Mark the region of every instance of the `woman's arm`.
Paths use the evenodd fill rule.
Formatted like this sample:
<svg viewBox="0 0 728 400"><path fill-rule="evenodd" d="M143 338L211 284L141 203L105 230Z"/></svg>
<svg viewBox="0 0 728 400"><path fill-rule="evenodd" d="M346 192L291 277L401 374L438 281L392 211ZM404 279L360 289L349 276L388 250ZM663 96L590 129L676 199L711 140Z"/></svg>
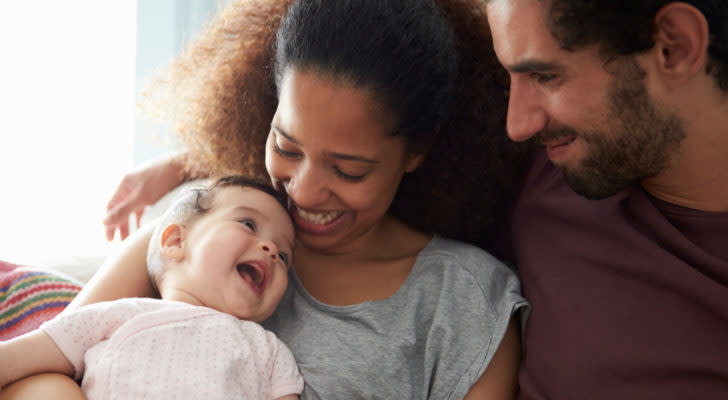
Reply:
<svg viewBox="0 0 728 400"><path fill-rule="evenodd" d="M154 230L154 224L150 224L141 228L124 241L118 253L108 258L100 268L65 310L71 310L85 305L102 301L114 300L127 297L154 297L155 293L149 280L146 263L147 250Z"/></svg>
<svg viewBox="0 0 728 400"><path fill-rule="evenodd" d="M464 400L485 399L491 400L498 399L514 399L517 392L518 384L518 370L520 365L521 355L521 342L518 327L518 323L513 317L508 326L504 337L495 353L493 358L482 375L475 383L465 397Z"/></svg>

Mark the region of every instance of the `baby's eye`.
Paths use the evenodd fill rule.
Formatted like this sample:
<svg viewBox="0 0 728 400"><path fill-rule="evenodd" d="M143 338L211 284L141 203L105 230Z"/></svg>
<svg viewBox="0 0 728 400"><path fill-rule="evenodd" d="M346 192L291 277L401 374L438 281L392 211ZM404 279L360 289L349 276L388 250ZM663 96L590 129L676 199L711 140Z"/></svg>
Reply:
<svg viewBox="0 0 728 400"><path fill-rule="evenodd" d="M289 257L287 253L283 252L279 252L279 256L282 262L287 266L289 265L288 260L289 262Z"/></svg>
<svg viewBox="0 0 728 400"><path fill-rule="evenodd" d="M256 231L256 227L255 222L249 219L243 219L238 221L250 229L254 232Z"/></svg>

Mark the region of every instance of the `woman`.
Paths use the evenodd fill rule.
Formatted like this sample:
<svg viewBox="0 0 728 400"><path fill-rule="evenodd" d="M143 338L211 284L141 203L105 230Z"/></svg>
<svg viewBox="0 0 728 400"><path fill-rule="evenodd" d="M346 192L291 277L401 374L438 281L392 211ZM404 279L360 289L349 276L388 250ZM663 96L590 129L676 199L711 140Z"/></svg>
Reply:
<svg viewBox="0 0 728 400"><path fill-rule="evenodd" d="M129 212L152 202L187 177L229 173L266 174L289 195L298 240L288 290L276 313L263 324L291 347L306 382L305 398L513 398L521 349L517 324L526 307L514 274L495 258L474 247L439 236L433 232L488 246L517 186L523 150L507 142L503 130L506 91L498 76L480 0L431 2L420 0L339 0L332 2L298 0L289 8L290 1L247 1L234 4L173 67L170 88L186 88L170 96L179 101L180 130L190 150L128 175L112 200L106 224L111 235L118 228L124 237ZM144 264L150 229L142 229L128 240L124 251L106 264L70 307L122 297L152 295Z"/></svg>

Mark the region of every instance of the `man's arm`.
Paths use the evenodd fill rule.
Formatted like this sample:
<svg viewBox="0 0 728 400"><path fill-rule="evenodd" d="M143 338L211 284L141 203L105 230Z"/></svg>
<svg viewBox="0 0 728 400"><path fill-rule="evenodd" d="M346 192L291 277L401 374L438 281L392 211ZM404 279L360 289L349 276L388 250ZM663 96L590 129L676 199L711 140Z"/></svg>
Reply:
<svg viewBox="0 0 728 400"><path fill-rule="evenodd" d="M75 371L73 366L50 337L43 331L38 329L5 342L0 342L0 388L19 379L32 375L45 372L55 372L73 376Z"/></svg>

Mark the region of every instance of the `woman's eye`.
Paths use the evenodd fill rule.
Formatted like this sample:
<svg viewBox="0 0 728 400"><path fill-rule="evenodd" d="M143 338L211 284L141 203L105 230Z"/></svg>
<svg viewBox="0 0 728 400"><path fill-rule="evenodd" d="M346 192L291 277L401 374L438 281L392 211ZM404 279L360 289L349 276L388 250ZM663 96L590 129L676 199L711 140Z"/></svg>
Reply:
<svg viewBox="0 0 728 400"><path fill-rule="evenodd" d="M353 182L358 182L362 180L366 177L367 174L354 175L348 174L344 172L340 169L339 168L335 168L336 173L342 178L348 181Z"/></svg>
<svg viewBox="0 0 728 400"><path fill-rule="evenodd" d="M239 222L247 227L254 232L256 231L256 227L255 222L249 219L242 219L244 220L239 220Z"/></svg>
<svg viewBox="0 0 728 400"><path fill-rule="evenodd" d="M287 151L282 149L278 144L277 142L273 142L273 148L276 153L285 158L291 159L295 158L299 156L299 154L292 152Z"/></svg>

